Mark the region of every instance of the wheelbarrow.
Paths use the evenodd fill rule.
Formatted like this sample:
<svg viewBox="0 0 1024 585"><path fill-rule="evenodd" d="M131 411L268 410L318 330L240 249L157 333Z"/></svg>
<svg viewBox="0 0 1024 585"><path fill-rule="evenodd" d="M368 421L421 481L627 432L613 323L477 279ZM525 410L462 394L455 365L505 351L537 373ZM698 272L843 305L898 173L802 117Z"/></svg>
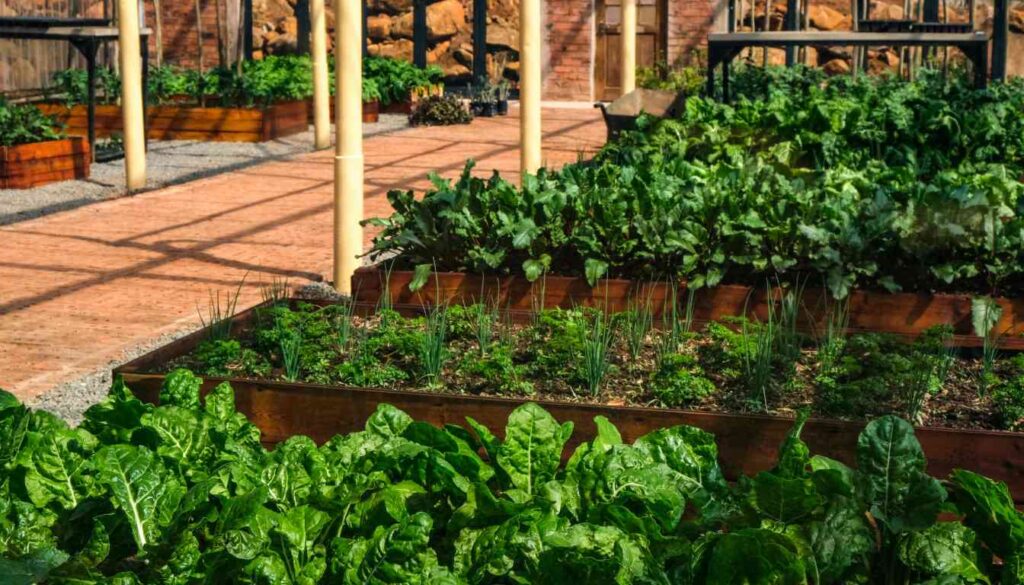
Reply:
<svg viewBox="0 0 1024 585"><path fill-rule="evenodd" d="M607 128L607 138L609 142L615 139L621 132L635 129L637 119L644 113L657 117L664 118L676 116L682 112L685 102L685 94L681 92L647 89L637 89L624 95L609 103L597 102L593 107L600 108Z"/></svg>

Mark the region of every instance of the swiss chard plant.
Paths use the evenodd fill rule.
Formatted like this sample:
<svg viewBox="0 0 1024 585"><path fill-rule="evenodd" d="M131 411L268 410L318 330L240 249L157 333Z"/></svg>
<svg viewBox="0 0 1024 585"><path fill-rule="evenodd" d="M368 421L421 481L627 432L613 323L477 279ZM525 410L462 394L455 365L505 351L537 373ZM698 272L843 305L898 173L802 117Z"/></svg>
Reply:
<svg viewBox="0 0 1024 585"><path fill-rule="evenodd" d="M909 424L891 416L870 423L858 440L856 467L813 454L800 438L802 417L782 444L775 468L727 484L718 463L714 436L691 426L664 427L627 444L607 419L596 417L596 436L570 453L565 449L575 429L531 403L513 410L501 435L474 420L438 428L384 404L366 421L365 430L334 438L319 446L307 437L293 436L269 451L262 446L260 431L235 409L233 390L225 384L200 398L200 379L181 369L168 376L157 407L137 400L119 381L76 429L48 413L25 408L12 395L0 392L0 573L8 585L104 583L428 584L571 583L666 584L1015 583L1019 580L1024 522L1004 486L968 471L955 471L947 485L925 474L925 458ZM944 511L957 513L964 521L939 521Z"/></svg>

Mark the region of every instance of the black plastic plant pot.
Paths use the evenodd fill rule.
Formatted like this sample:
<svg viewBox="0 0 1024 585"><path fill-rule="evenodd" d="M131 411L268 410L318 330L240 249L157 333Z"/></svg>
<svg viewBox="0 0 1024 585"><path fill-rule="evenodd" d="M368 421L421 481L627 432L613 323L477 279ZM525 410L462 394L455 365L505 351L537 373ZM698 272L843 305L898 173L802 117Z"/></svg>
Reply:
<svg viewBox="0 0 1024 585"><path fill-rule="evenodd" d="M507 98L506 100L498 100L496 103L496 111L498 115L503 116L508 115L508 108L509 106Z"/></svg>
<svg viewBox="0 0 1024 585"><path fill-rule="evenodd" d="M492 102L473 102L472 109L475 116L486 117L494 117L496 114L496 103Z"/></svg>

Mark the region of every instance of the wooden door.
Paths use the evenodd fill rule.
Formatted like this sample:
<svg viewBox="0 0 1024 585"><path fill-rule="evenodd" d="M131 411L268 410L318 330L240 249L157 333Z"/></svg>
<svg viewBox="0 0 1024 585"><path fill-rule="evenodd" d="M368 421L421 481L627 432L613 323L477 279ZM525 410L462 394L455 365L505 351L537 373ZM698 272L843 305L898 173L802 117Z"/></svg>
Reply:
<svg viewBox="0 0 1024 585"><path fill-rule="evenodd" d="M595 98L602 101L614 100L621 95L620 37L621 33L621 0L596 0L597 38L594 73L595 77ZM637 67L652 67L664 54L664 44L665 40L662 29L668 0L637 0Z"/></svg>

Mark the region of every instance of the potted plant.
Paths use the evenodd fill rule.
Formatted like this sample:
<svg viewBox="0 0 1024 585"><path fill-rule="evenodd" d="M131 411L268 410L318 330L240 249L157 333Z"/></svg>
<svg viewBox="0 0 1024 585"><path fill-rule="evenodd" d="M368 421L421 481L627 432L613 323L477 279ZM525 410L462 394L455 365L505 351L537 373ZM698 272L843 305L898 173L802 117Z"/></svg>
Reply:
<svg viewBox="0 0 1024 585"><path fill-rule="evenodd" d="M475 90L473 100L471 104L472 111L474 115L484 117L491 117L495 116L497 107L496 98L497 94L495 86L488 82L484 82Z"/></svg>
<svg viewBox="0 0 1024 585"><path fill-rule="evenodd" d="M364 78L362 86L362 100L363 104L362 117L363 123L375 123L379 121L381 94L377 82L371 78Z"/></svg>
<svg viewBox="0 0 1024 585"><path fill-rule="evenodd" d="M508 80L502 80L496 87L496 113L501 116L504 116L508 114L508 107L509 85Z"/></svg>

